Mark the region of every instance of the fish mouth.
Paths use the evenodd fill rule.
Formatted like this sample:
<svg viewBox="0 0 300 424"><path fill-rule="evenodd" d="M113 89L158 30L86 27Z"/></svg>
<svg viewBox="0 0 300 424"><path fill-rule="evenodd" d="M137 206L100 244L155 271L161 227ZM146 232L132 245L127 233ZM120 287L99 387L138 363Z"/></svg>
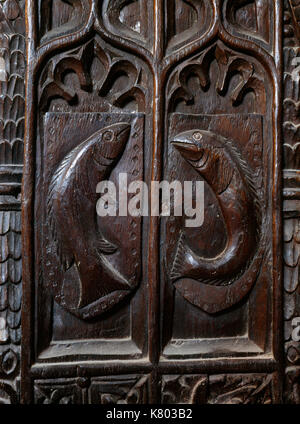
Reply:
<svg viewBox="0 0 300 424"><path fill-rule="evenodd" d="M127 138L129 135L131 127L129 124L128 124L123 123L118 125L122 128L118 131L117 138L118 140L122 138Z"/></svg>
<svg viewBox="0 0 300 424"><path fill-rule="evenodd" d="M178 136L171 141L171 144L187 159L192 160L196 160L195 155L196 153L198 157L201 147L193 140L188 140L190 139L183 137L185 136Z"/></svg>

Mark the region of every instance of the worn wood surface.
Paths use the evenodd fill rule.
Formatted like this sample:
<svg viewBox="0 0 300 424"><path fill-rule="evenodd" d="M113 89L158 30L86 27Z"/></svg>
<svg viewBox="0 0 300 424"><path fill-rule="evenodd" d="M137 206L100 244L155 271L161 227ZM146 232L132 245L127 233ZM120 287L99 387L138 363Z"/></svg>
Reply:
<svg viewBox="0 0 300 424"><path fill-rule="evenodd" d="M300 398L300 341L293 338L293 332L297 332L297 325L300 316L299 297L300 292L299 277L299 259L300 193L299 132L300 117L299 112L299 102L300 98L299 87L299 66L300 44L299 5L294 1L285 2L284 25L284 85L283 120L284 188L284 275L284 329L286 374L284 400L289 403L300 404Z"/></svg>
<svg viewBox="0 0 300 424"><path fill-rule="evenodd" d="M170 1L56 1L28 0L27 5L27 53L25 151L22 205L23 225L23 287L21 403L258 403L299 402L299 344L291 339L292 320L299 315L298 258L299 195L297 139L299 89L291 75L299 44L298 5L293 1L227 1L208 0ZM205 218L203 227L191 229L184 227L184 217L124 217L96 218L96 186L102 178L117 182L119 173L127 172L132 180L205 181ZM20 267L18 214L16 196L19 190L23 132L21 107L5 106L3 118L16 122L16 135L7 128L3 139L14 151L2 161L10 166L11 179L3 179L7 212L3 217L3 237L8 237L12 273L1 292L9 289L10 314L15 319L18 315L21 292L9 287L20 287L17 271ZM19 352L13 331L20 329L15 320L2 331L4 349L15 355L14 368L0 384L0 397L5 402L17 402L19 390L14 379L18 374ZM5 0L3 7L3 33L22 33L22 2ZM285 231L284 262L281 240L282 229L281 170L284 165ZM20 103L23 78L21 74L14 91ZM285 264L285 296L281 300L282 268ZM74 170L67 179L61 178L68 167ZM283 334L283 300L285 308L285 329ZM20 57L8 46L8 55ZM280 93L283 76L285 93ZM24 54L24 45L15 47ZM115 139L122 141L115 150ZM282 143L284 147L284 161L282 165ZM5 113L19 113L10 118ZM99 167L98 158L106 163Z"/></svg>
<svg viewBox="0 0 300 424"><path fill-rule="evenodd" d="M0 56L1 60L0 103L0 242L1 246L0 263L0 397L0 403L18 403L20 391L19 379L20 371L21 313L22 287L21 230L21 187L23 156L25 101L25 1L8 1L0 3Z"/></svg>
<svg viewBox="0 0 300 424"><path fill-rule="evenodd" d="M29 307L31 314L23 315L22 402L50 400L59 383L62 397L79 402L94 402L92 392L97 389L102 402L101 377L114 379L119 374L130 374L127 396L138 387L137 402L165 400L166 381L181 368L182 373L238 372L237 380L247 387L246 373L268 372L268 376L253 376L258 393L265 377L271 383L270 392L256 400L265 403L280 400L280 385L275 383L281 370L280 309L281 259L280 148L281 79L280 2L230 4L213 1L175 2L171 10L163 1L155 1L142 13L143 2L42 2L39 10L33 0L27 3L28 54L25 147L25 165L23 187L24 310ZM144 217L142 221L126 217L106 220L95 216L96 184L109 177L113 182L122 171L148 183L154 180L205 180L205 226L188 230L181 218ZM219 382L225 392L236 380ZM82 375L88 378L83 390L79 379ZM218 391L211 401L217 401L222 396ZM79 368L77 362L88 361ZM238 399L247 403L249 397Z"/></svg>

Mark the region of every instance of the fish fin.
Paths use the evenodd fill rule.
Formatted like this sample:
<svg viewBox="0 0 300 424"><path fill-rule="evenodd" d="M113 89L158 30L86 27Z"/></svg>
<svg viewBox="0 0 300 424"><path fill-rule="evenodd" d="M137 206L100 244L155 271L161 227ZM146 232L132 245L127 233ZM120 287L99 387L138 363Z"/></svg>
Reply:
<svg viewBox="0 0 300 424"><path fill-rule="evenodd" d="M50 225L50 230L52 234L52 239L55 245L56 250L56 254L65 272L69 269L70 269L73 264L75 259L73 253L66 248L57 230L57 224L56 219L52 216L51 216L49 221Z"/></svg>
<svg viewBox="0 0 300 424"><path fill-rule="evenodd" d="M69 269L74 264L74 255L71 249L67 245L66 240L64 237L64 228L62 228L63 223L59 222L57 218L59 207L56 202L56 195L61 191L60 186L68 172L75 162L77 156L82 150L84 146L91 138L100 136L101 130L99 130L89 138L78 145L65 156L58 166L53 175L50 182L47 197L47 211L51 233L54 244L55 243L57 255L65 271ZM76 207L76 202L75 200L73 207Z"/></svg>
<svg viewBox="0 0 300 424"><path fill-rule="evenodd" d="M66 271L73 265L74 261L74 256L72 252L67 247L64 241L63 237L64 231L62 231L61 226L57 219L57 213L55 201L56 199L56 193L59 192L59 187L61 179L63 179L68 170L74 161L74 159L83 146L81 144L67 154L58 167L54 173L51 180L48 191L47 200L47 212L49 220L49 224L52 237L54 244L55 242L56 252L58 257L63 267L64 271Z"/></svg>
<svg viewBox="0 0 300 424"><path fill-rule="evenodd" d="M220 161L223 165L219 168L218 185L218 193L219 195L226 191L230 184L232 180L234 172L234 170L231 165L230 165L228 160L224 154L220 154Z"/></svg>
<svg viewBox="0 0 300 424"><path fill-rule="evenodd" d="M171 281L173 281L181 277L182 275L181 276L182 263L184 255L184 234L182 231L181 233L178 241L177 248L174 260L171 271L170 278L171 276Z"/></svg>
<svg viewBox="0 0 300 424"><path fill-rule="evenodd" d="M98 253L107 254L111 254L117 251L117 246L107 240L103 237L101 239L97 241L97 245Z"/></svg>
<svg viewBox="0 0 300 424"><path fill-rule="evenodd" d="M67 271L73 265L74 261L74 257L73 253L66 248L65 243L63 243L61 231L58 230L59 225L57 221L56 216L53 210L53 203L48 196L47 209L49 220L49 224L53 242L54 242L57 256L64 270Z"/></svg>
<svg viewBox="0 0 300 424"><path fill-rule="evenodd" d="M231 140L227 139L227 148L229 148L231 154L240 168L247 182L248 187L252 195L254 202L256 213L257 218L259 222L259 227L261 226L262 214L262 207L263 209L262 201L259 194L259 187L257 183L258 178L250 167L246 160L242 157L241 153L234 144Z"/></svg>

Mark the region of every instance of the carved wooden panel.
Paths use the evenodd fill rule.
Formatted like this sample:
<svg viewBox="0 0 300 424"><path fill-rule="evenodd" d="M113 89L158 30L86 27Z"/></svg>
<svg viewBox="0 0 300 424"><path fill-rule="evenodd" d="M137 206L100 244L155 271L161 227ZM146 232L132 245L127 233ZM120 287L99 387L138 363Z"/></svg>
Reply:
<svg viewBox="0 0 300 424"><path fill-rule="evenodd" d="M36 380L34 384L35 403L40 404L89 404L98 405L121 404L143 404L148 403L147 386L148 376L134 375L123 376L103 377L90 378L78 378L47 380Z"/></svg>
<svg viewBox="0 0 300 424"><path fill-rule="evenodd" d="M162 377L162 404L244 404L248 405L255 404L271 404L276 402L273 396L273 376L269 374L253 374L249 375L243 374L230 374L226 375L167 375Z"/></svg>
<svg viewBox="0 0 300 424"><path fill-rule="evenodd" d="M200 228L184 228L185 217L171 217L162 222L162 238L169 241L162 249L161 254L165 259L162 283L164 311L163 334L164 356L171 359L195 358L213 356L254 356L272 350L271 335L267 336L273 311L268 297L279 274L273 274L271 254L274 241L272 233L274 205L279 199L275 200L271 192L270 177L275 152L270 143L277 119L271 106L275 101L270 82L277 79L275 68L271 65L264 69L263 58L243 53L244 42L238 43L241 51L236 51L223 31L219 31L217 41L201 49L190 57L175 65L166 84L166 113L168 117L164 147L164 179L174 181L205 180L205 208L204 225ZM229 25L230 17L237 16L237 11L229 10L231 6L225 2L224 27L229 28L232 33L244 34L239 25ZM261 2L256 3L256 21L261 13L275 13L270 2L264 12L260 10ZM263 40L260 36L258 43L264 44L267 39L271 50L274 26ZM250 38L258 36L254 31ZM263 57L268 61L268 53Z"/></svg>
<svg viewBox="0 0 300 424"><path fill-rule="evenodd" d="M300 404L300 339L299 334L300 312L300 287L299 283L300 251L299 235L300 223L300 174L299 151L299 126L300 122L299 107L300 94L299 89L300 38L299 13L299 5L293 0L285 3L284 28L284 82L283 123L284 151L284 266L284 287L285 291L284 300L284 324L286 372L285 391L285 402Z"/></svg>
<svg viewBox="0 0 300 424"><path fill-rule="evenodd" d="M234 1L200 0L148 1L96 0L27 0L27 80L25 150L22 208L23 220L23 268L22 365L21 386L22 402L91 404L124 403L276 403L281 401L283 360L281 279L282 273L281 137L282 65L285 59L283 140L284 150L285 275L286 363L285 402L299 402L298 344L291 339L292 320L298 316L298 177L297 134L299 89L292 77L299 44L298 2L273 0ZM19 367L21 274L19 191L22 168L24 113L24 22L22 1L6 0L0 9L2 30L10 36L3 38L5 61L12 64L6 72L7 95L1 110L3 171L0 175L5 213L0 216L2 249L0 298L1 334L3 345L0 367L0 397L5 402L15 402ZM107 180L122 188L119 176L126 173L130 182L173 181L204 182L204 224L196 228L186 228L186 216L121 216L99 217L96 212L98 183ZM281 29L285 34L285 49L281 47Z"/></svg>
<svg viewBox="0 0 300 424"><path fill-rule="evenodd" d="M22 285L21 236L21 224L20 197L23 159L24 119L25 109L25 19L24 14L25 0L5 0L0 3L0 88L1 92L0 101L0 243L1 247L0 260L0 395L0 404L19 403L20 344L21 340L21 307Z"/></svg>

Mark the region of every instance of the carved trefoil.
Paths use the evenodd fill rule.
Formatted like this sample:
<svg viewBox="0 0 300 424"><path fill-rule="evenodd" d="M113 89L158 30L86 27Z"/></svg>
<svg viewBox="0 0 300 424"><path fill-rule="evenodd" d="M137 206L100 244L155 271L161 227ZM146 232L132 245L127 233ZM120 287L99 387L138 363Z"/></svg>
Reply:
<svg viewBox="0 0 300 424"><path fill-rule="evenodd" d="M257 34L262 25L257 23L255 31L244 31L241 25L229 25L229 21L240 16L237 11L225 9L224 26L235 34L246 34L264 47L264 54L259 58L254 50L252 55L243 51L243 47L252 45L245 40L239 43L221 30L216 33L218 40L196 51L176 66L170 74L166 86L167 93L165 111L167 117L166 138L164 146L164 179L184 181L204 181L205 187L204 225L199 228L185 228L185 217L171 217L162 222L162 238L169 241L160 252L165 257L162 284L163 299L165 310L163 331L164 357L169 359L200 358L219 356L259 356L273 349L271 339L267 335L271 316L274 320L277 312L272 309L269 295L275 287L279 288L280 260L275 273L273 266L277 259L272 254L278 234L273 231L276 214L280 204L280 193L274 194L274 185L270 185L270 174L275 185L278 177L273 172L274 163L279 160L279 93L280 69L267 52L276 48L272 43L274 26L267 35ZM243 9L246 14L260 11L261 2L253 2L255 9ZM268 4L263 12L272 15L275 10ZM273 147L269 140L277 140ZM277 111L272 107L277 103ZM276 87L272 89L272 80Z"/></svg>

